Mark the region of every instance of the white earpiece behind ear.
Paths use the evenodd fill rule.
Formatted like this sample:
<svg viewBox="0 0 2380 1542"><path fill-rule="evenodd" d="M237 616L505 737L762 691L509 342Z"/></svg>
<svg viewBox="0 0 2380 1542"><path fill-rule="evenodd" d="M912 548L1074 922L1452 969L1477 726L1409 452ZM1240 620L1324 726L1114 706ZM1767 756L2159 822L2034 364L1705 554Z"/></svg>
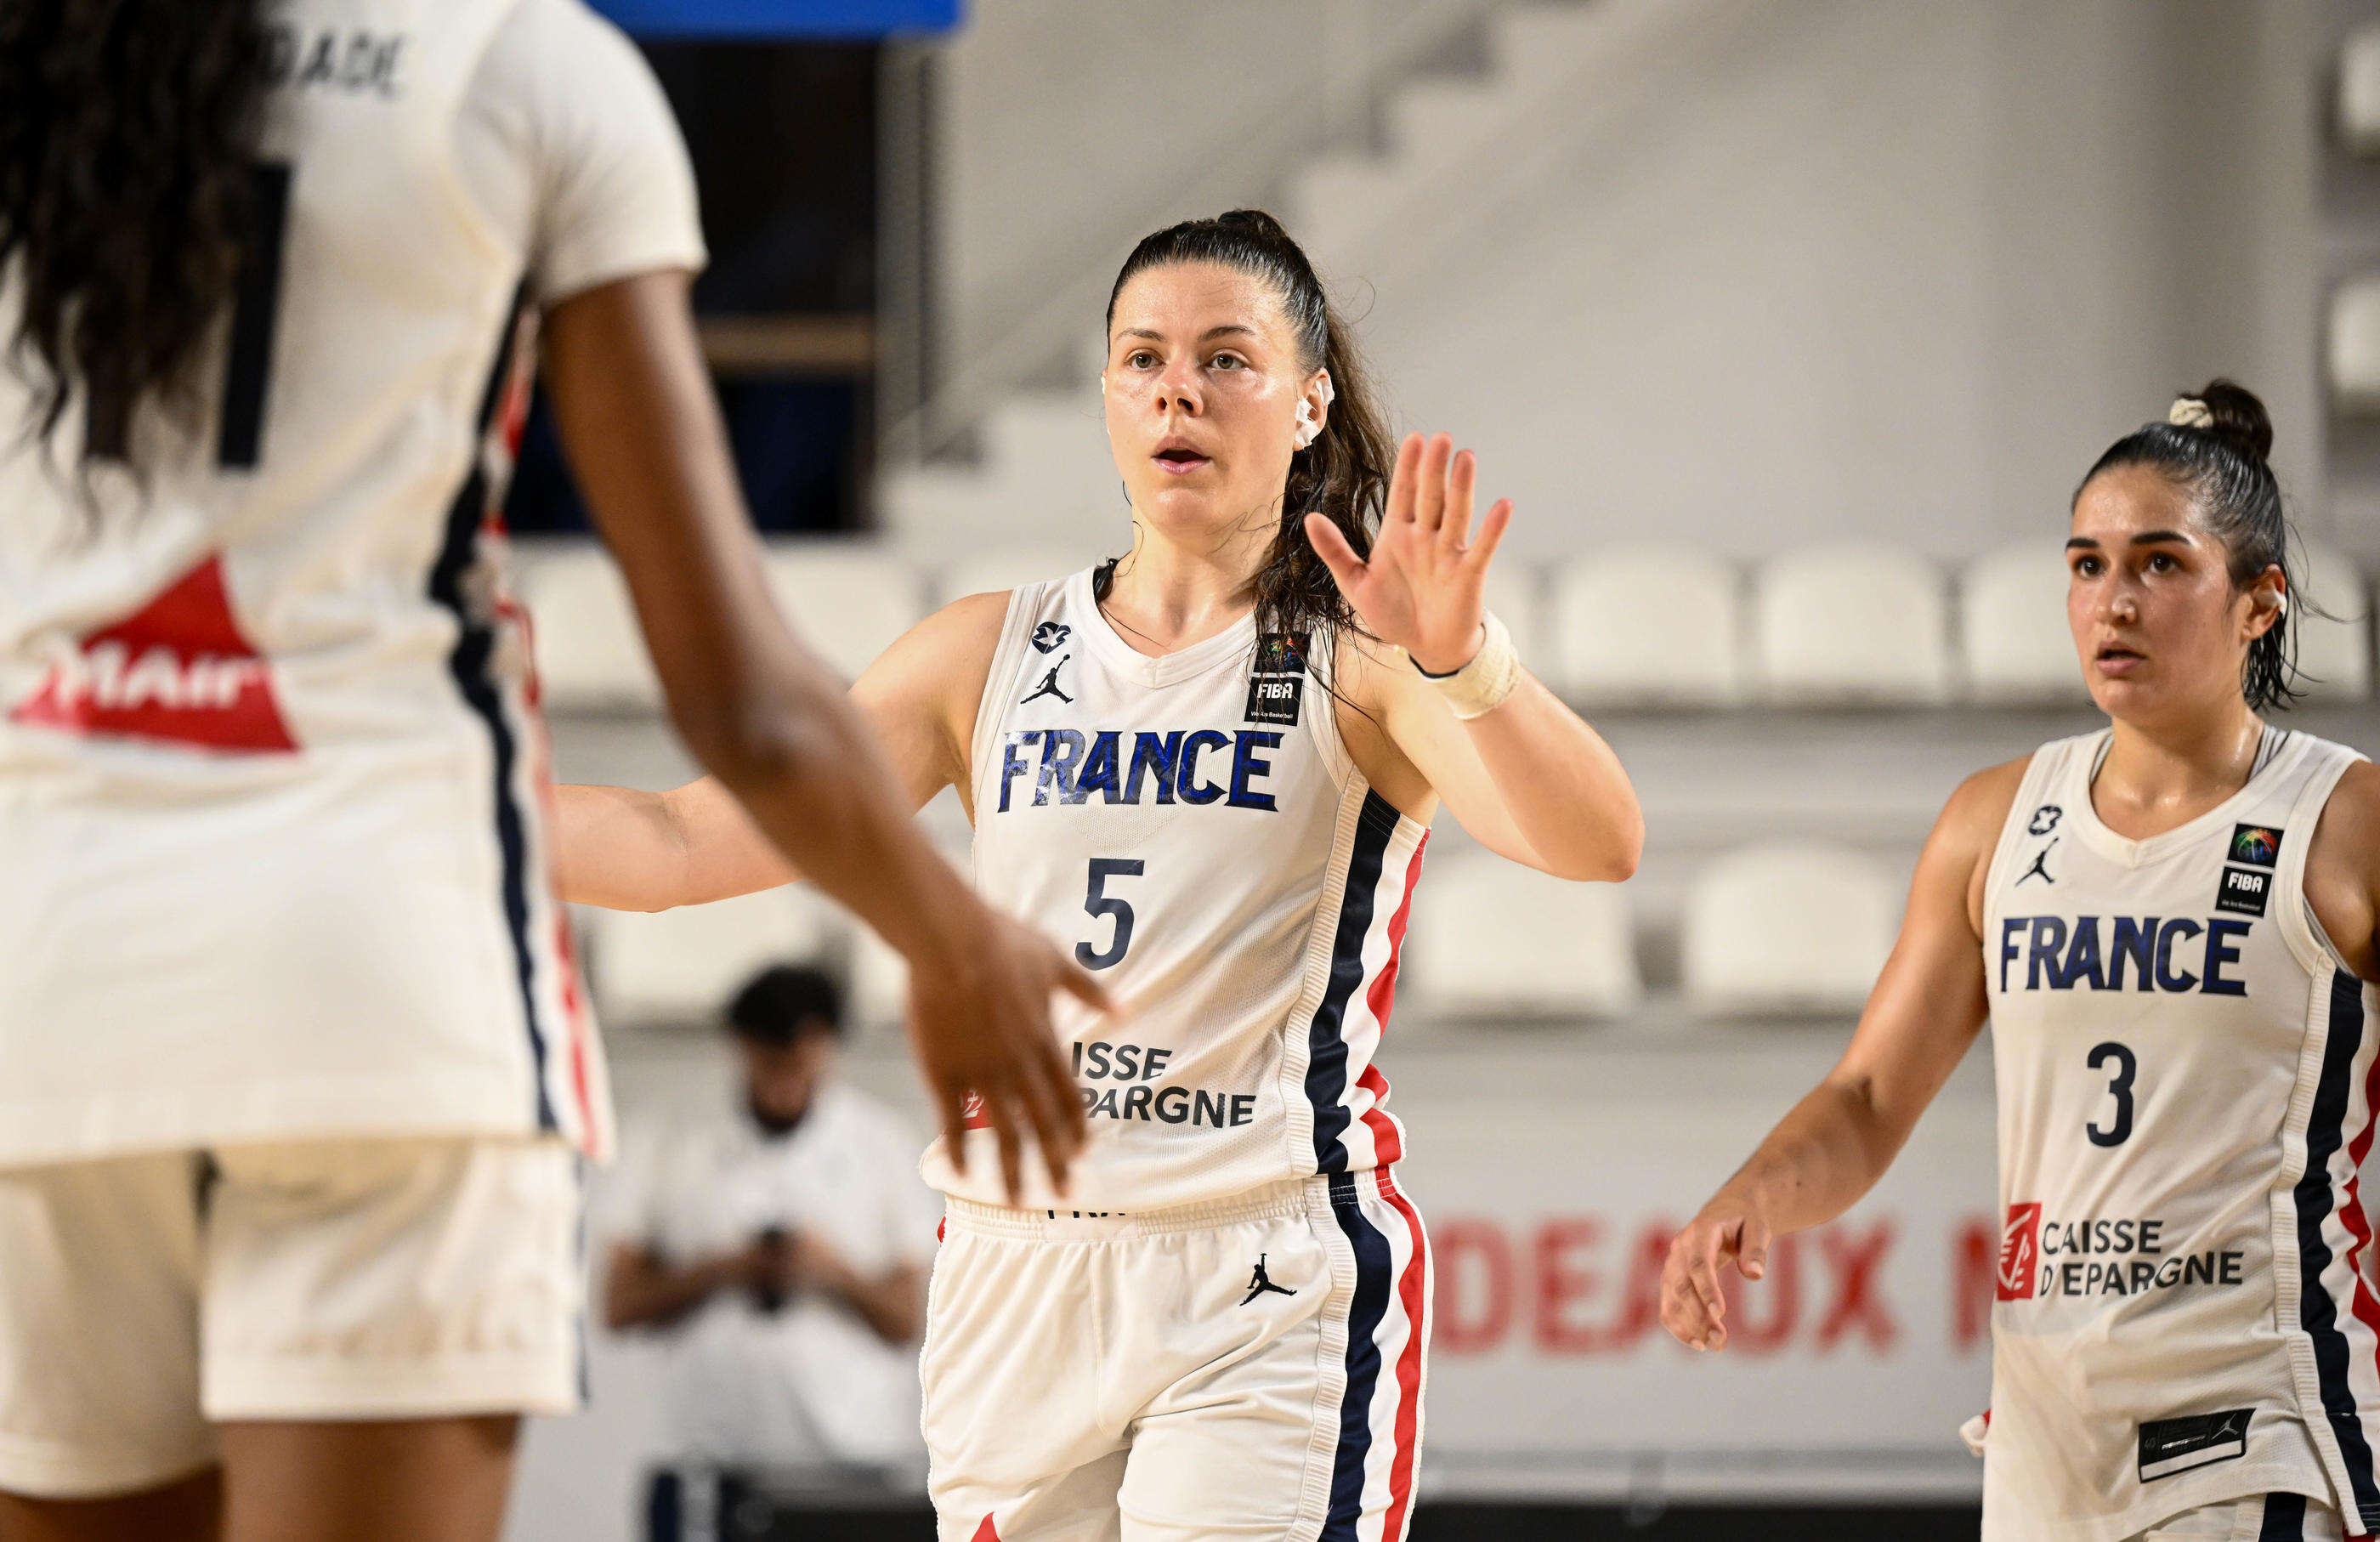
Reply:
<svg viewBox="0 0 2380 1542"><path fill-rule="evenodd" d="M1310 403L1300 401L1295 417L1296 428L1294 440L1295 447L1301 450L1310 445L1318 435L1319 426Z"/></svg>

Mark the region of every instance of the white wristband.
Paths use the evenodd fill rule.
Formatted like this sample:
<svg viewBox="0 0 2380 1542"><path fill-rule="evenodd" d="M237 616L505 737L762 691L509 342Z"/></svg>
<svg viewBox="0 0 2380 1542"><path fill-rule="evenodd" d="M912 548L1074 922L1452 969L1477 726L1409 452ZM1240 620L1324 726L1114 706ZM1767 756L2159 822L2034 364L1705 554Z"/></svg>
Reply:
<svg viewBox="0 0 2380 1542"><path fill-rule="evenodd" d="M1459 720L1470 721L1500 707L1516 688L1522 670L1508 627L1492 611L1483 614L1485 637L1475 656L1459 671L1444 675L1432 675L1415 663L1415 668L1440 692Z"/></svg>

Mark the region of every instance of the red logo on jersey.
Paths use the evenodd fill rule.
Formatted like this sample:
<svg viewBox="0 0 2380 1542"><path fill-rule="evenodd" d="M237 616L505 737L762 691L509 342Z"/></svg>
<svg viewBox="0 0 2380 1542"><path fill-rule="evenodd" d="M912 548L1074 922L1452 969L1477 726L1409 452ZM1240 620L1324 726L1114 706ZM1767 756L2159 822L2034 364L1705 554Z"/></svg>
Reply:
<svg viewBox="0 0 2380 1542"><path fill-rule="evenodd" d="M232 751L287 753L298 749L278 710L265 662L240 632L229 608L219 556L210 556L132 616L84 637L75 653L59 661L39 688L10 713L11 721L83 735L131 736Z"/></svg>
<svg viewBox="0 0 2380 1542"><path fill-rule="evenodd" d="M2005 1225L1997 1272L1996 1299L2001 1302L2033 1298L2035 1293L2042 1205L2037 1202L2010 1205Z"/></svg>
<svg viewBox="0 0 2380 1542"><path fill-rule="evenodd" d="M1002 1542L994 1525L994 1516L988 1512L970 1542Z"/></svg>
<svg viewBox="0 0 2380 1542"><path fill-rule="evenodd" d="M970 1091L964 1100L962 1111L962 1128L969 1130L990 1128L991 1123L983 1096L978 1092Z"/></svg>

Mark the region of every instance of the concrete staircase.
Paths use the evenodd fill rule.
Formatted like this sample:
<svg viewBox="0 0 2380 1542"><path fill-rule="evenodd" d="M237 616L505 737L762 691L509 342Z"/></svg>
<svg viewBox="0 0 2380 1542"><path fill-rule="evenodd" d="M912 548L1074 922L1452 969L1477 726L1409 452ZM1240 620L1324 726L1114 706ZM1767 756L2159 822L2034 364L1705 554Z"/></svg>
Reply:
<svg viewBox="0 0 2380 1542"><path fill-rule="evenodd" d="M1707 13L1704 0L1513 0L1488 18L1487 66L1473 75L1415 77L1386 103L1384 144L1377 154L1326 157L1293 175L1281 203L1287 219L1328 280L1343 289L1351 275L1378 281L1434 257L1463 207L1506 184L1494 171L1529 154L1554 121L1567 135L1601 103L1621 100L1645 56L1681 19ZM997 404L978 426L978 455L972 464L938 463L887 468L877 483L879 528L897 549L929 564L995 547L1033 545L1090 558L1123 544L1125 502L1106 447L1096 375L1103 358L1095 315L1087 315L1077 366L1082 386L1017 391Z"/></svg>

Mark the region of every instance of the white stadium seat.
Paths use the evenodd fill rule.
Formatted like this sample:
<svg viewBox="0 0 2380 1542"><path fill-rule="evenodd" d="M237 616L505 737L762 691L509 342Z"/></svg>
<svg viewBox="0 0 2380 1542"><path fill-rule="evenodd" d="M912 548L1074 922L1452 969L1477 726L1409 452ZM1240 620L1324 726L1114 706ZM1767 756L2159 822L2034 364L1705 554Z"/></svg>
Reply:
<svg viewBox="0 0 2380 1542"><path fill-rule="evenodd" d="M1933 565L1912 553L1877 546L1840 545L1789 553L1767 562L1758 576L1755 624L1755 655L1763 693L1769 701L1791 705L1937 705L1948 700L1950 689L1947 609L1942 580Z"/></svg>
<svg viewBox="0 0 2380 1542"><path fill-rule="evenodd" d="M1618 884L1565 882L1483 852L1464 852L1427 867L1415 894L1407 946L1415 1000L1426 1012L1454 1016L1618 1015L1637 1007L1644 994L1634 957L1629 896Z"/></svg>
<svg viewBox="0 0 2380 1542"><path fill-rule="evenodd" d="M2362 415L2380 413L2380 275L2367 274L2343 282L2331 297L2328 322L2327 368L2334 405L2342 411Z"/></svg>
<svg viewBox="0 0 2380 1542"><path fill-rule="evenodd" d="M621 575L612 558L599 544L573 542L568 547L528 556L520 564L519 592L531 618L543 701L556 711L650 710L661 702L660 689Z"/></svg>
<svg viewBox="0 0 2380 1542"><path fill-rule="evenodd" d="M1550 662L1558 688L1585 702L1718 708L1738 704L1744 695L1738 576L1730 565L1706 553L1683 548L1643 548L1578 559L1554 573Z"/></svg>
<svg viewBox="0 0 2380 1542"><path fill-rule="evenodd" d="M1698 875L1688 892L1682 939L1683 981L1688 1003L1701 1013L1721 1015L1857 1014L1890 949L1900 918L1900 894L1883 868L1854 849L1822 843L1781 843L1740 849L1716 859Z"/></svg>
<svg viewBox="0 0 2380 1542"><path fill-rule="evenodd" d="M712 1018L752 975L773 963L815 961L830 948L832 935L830 914L813 891L792 886L711 904L653 913L597 910L587 913L591 926L589 971L600 1011L620 1021L701 1022Z"/></svg>
<svg viewBox="0 0 2380 1542"><path fill-rule="evenodd" d="M2306 608L2292 612L2291 625L2297 631L2297 662L2305 677L2304 688L2309 700L2363 700L2371 697L2371 590L2360 570L2349 557L2327 546L2308 542L2302 548L2299 577L2299 590L2311 605L2329 613L2322 616Z"/></svg>
<svg viewBox="0 0 2380 1542"><path fill-rule="evenodd" d="M800 637L844 678L856 678L888 647L924 616L924 599L919 577L908 564L871 544L803 540L771 544L766 558L769 585Z"/></svg>
<svg viewBox="0 0 2380 1542"><path fill-rule="evenodd" d="M942 604L974 594L1009 590L1027 583L1062 577L1118 552L1103 552L1095 547L1071 548L1050 545L991 549L959 560L942 570L938 590ZM1130 532L1119 531L1118 552Z"/></svg>
<svg viewBox="0 0 2380 1542"><path fill-rule="evenodd" d="M2349 35L2340 50L2337 114L2341 139L2350 151L2365 156L2380 152L2380 25L2365 25Z"/></svg>
<svg viewBox="0 0 2380 1542"><path fill-rule="evenodd" d="M2061 548L2055 539L2022 542L1983 555L1965 568L1961 589L1961 627L1964 669L1970 695L1977 701L2008 705L2087 702L2088 690L2065 610L2070 577Z"/></svg>

